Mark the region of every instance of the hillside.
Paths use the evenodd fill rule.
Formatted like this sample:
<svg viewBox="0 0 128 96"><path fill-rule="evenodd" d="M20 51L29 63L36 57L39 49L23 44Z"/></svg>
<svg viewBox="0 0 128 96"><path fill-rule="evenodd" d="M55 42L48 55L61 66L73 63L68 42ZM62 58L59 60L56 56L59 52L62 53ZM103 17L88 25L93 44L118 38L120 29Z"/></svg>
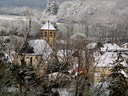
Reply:
<svg viewBox="0 0 128 96"><path fill-rule="evenodd" d="M99 23L97 22L106 23L115 22L116 20L116 23L121 22L120 19L122 19L122 15L124 19L125 13L127 16L128 10L128 0L75 0L73 1L67 1L62 4L61 4L57 17L61 19L63 18L64 19L74 19L76 21L83 21L83 17L85 20L85 17L90 20L92 20L88 22L93 23L91 22L95 23Z"/></svg>
<svg viewBox="0 0 128 96"><path fill-rule="evenodd" d="M90 25L89 28L93 29L90 31L94 31L94 33L96 29L99 33L100 31L102 32L107 29L114 30L118 30L119 34L122 28L124 28L123 30L124 32L128 24L128 13L128 0L74 0L72 1L67 1L61 4L57 16L58 21L63 22L67 21L81 23L87 23L85 24Z"/></svg>
<svg viewBox="0 0 128 96"><path fill-rule="evenodd" d="M45 8L48 1L49 1L49 2L53 0L0 0L0 7L2 8L6 8L4 7L9 8L22 7L26 7L26 6L31 8L35 8L44 9ZM61 3L62 2L66 0L64 0L56 0Z"/></svg>

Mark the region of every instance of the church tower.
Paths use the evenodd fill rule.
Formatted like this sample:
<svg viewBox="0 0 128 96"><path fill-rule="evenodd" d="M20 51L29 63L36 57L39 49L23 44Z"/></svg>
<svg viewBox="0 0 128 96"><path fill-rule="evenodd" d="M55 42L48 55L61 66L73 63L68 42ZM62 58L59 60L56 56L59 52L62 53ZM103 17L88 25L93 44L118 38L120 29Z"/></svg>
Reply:
<svg viewBox="0 0 128 96"><path fill-rule="evenodd" d="M56 31L57 31L52 24L48 21L47 21L41 29L41 39L42 39L46 40L49 45L53 48L55 47L56 43Z"/></svg>

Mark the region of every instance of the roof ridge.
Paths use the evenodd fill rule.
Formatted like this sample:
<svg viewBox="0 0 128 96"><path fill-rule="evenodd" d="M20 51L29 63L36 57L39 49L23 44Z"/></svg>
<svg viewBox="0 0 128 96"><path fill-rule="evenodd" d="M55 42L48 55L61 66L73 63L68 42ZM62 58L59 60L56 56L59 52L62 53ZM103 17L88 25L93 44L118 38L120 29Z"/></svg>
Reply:
<svg viewBox="0 0 128 96"><path fill-rule="evenodd" d="M52 25L50 21L47 21L43 26L41 29L42 30L56 30L54 26Z"/></svg>

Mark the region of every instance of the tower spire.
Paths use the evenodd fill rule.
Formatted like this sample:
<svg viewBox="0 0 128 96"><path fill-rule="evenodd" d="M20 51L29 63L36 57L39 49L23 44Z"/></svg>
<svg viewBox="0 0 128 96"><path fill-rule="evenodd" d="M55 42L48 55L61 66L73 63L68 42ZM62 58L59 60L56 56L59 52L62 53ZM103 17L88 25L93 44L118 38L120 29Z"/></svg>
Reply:
<svg viewBox="0 0 128 96"><path fill-rule="evenodd" d="M42 34L41 38L47 41L52 48L55 47L56 43L56 31L57 31L54 27L50 22L49 20L48 20L41 29L41 34Z"/></svg>

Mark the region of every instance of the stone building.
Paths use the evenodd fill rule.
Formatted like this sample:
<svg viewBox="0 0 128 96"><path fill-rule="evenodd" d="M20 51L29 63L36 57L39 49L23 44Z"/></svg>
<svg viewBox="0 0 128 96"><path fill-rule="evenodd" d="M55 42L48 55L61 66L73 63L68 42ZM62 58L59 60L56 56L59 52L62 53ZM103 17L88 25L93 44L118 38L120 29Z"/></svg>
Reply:
<svg viewBox="0 0 128 96"><path fill-rule="evenodd" d="M56 43L56 31L57 31L52 24L48 21L48 23L47 21L41 29L40 28L41 33L41 37L39 38L46 40L49 45L53 48L55 47Z"/></svg>

